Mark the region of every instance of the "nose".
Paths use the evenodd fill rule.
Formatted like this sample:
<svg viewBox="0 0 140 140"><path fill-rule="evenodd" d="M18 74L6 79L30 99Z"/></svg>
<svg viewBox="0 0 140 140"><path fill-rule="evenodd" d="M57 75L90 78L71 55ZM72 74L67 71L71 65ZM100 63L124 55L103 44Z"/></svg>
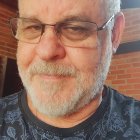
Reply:
<svg viewBox="0 0 140 140"><path fill-rule="evenodd" d="M65 52L66 54L64 46L62 46L53 28L47 28L43 34L39 43L39 44L36 45L36 53L40 59L47 61L51 60L60 59L61 59L65 57Z"/></svg>

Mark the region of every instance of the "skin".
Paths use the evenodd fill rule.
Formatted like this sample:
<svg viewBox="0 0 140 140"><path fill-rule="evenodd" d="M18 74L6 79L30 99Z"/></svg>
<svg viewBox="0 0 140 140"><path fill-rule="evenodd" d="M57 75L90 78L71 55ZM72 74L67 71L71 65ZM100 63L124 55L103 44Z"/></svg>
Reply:
<svg viewBox="0 0 140 140"><path fill-rule="evenodd" d="M73 48L65 47L59 43L58 39L50 27L42 37L40 43L36 44L32 44L24 43L19 41L18 46L17 57L17 61L22 81L24 77L21 75L26 75L27 70L32 64L40 60L57 64L62 64L67 67L68 66L75 68L76 70L86 78L87 76L87 83L85 83L85 87L90 88L95 81L93 81L94 75L96 73L100 58L104 59L105 54L107 53L107 49L111 50L110 58L113 52L115 52L119 44L121 36L124 26L124 18L121 12L116 17L115 25L113 31L102 31L98 34L102 40L99 44L96 42L100 41L94 37L92 41L93 45L98 46L93 49ZM21 17L30 18L35 18L39 20L44 23L52 24L62 20L70 16L77 16L82 15L82 17L85 17L91 21L95 21L100 27L104 21L105 16L102 8L104 3L102 1L84 0L73 0L69 1L63 0L40 0L40 2L37 0L19 0L19 11ZM52 102L56 102L60 103L58 99L68 102L71 97L76 95L74 91L76 83L77 82L75 77L68 76L64 77L53 75L50 76L46 74L40 75L38 74L31 78L31 82L37 96L36 97L43 102L50 99ZM90 100L81 108L70 113L65 115L52 117L48 115L41 113L34 105L29 93L27 93L27 98L29 107L33 114L39 119L53 126L63 128L67 128L72 127L80 123L86 119L94 113L99 106L102 100L102 96L103 84L99 89L97 94L93 96L92 100ZM63 84L62 89L55 94L53 98L49 98L51 93L46 91L42 91L38 84L43 80L45 84L52 85ZM84 98L88 98L89 94L87 93L79 102L84 100ZM97 47L103 47L100 54Z"/></svg>

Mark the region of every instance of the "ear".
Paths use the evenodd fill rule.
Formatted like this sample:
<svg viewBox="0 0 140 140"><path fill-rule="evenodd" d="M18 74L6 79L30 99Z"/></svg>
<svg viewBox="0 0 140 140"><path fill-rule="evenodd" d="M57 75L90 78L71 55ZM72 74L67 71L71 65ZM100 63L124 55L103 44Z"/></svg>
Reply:
<svg viewBox="0 0 140 140"><path fill-rule="evenodd" d="M115 17L114 26L112 32L112 50L114 54L119 46L121 40L121 36L122 36L125 25L125 20L124 16L122 12L119 12Z"/></svg>

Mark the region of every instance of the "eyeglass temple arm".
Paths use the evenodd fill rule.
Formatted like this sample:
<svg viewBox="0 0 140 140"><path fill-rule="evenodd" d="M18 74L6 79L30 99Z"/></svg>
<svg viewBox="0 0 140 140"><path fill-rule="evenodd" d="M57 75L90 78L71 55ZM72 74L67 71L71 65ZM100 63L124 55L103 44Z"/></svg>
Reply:
<svg viewBox="0 0 140 140"><path fill-rule="evenodd" d="M100 27L98 27L97 31L99 31L105 29L108 25L113 19L115 16L114 14L111 18Z"/></svg>

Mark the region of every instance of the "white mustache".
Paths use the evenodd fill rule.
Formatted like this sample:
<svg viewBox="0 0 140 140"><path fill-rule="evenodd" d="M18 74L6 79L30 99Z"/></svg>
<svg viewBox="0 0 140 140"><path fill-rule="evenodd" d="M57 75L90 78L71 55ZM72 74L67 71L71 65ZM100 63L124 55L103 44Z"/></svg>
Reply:
<svg viewBox="0 0 140 140"><path fill-rule="evenodd" d="M62 64L57 64L54 62L48 62L41 60L37 61L34 61L36 62L32 63L28 69L28 73L33 74L31 75L40 74L54 75L57 76L68 76L75 77L77 72L77 69L75 67Z"/></svg>

